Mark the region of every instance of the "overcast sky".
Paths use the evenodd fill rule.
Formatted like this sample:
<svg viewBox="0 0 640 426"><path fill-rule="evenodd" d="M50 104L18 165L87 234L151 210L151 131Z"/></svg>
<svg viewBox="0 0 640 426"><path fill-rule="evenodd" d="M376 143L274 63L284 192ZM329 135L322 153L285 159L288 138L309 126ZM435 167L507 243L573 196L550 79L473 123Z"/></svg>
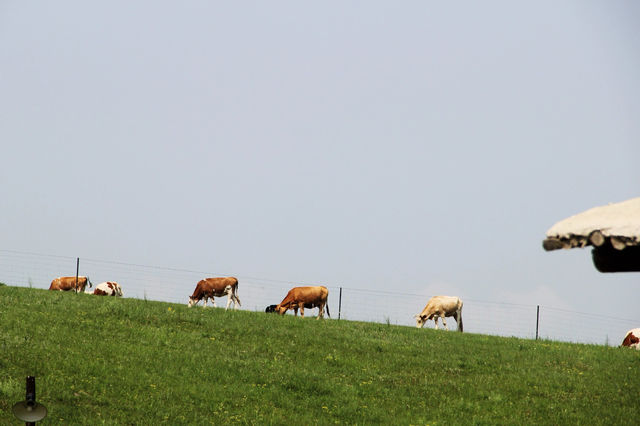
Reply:
<svg viewBox="0 0 640 426"><path fill-rule="evenodd" d="M640 3L633 1L579 1L515 2L361 1L285 2L211 2L114 1L0 2L0 217L1 249L175 267L298 282L423 294L451 294L473 299L539 304L637 320L639 274L601 274L592 266L590 249L544 252L541 243L548 228L561 219L589 208L640 195Z"/></svg>

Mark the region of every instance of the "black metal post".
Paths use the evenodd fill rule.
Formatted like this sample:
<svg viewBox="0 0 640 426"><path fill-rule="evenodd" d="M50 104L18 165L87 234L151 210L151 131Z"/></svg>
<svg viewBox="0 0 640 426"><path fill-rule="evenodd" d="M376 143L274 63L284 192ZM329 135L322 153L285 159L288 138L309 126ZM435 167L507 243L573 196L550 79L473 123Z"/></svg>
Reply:
<svg viewBox="0 0 640 426"><path fill-rule="evenodd" d="M76 275L75 286L75 291L77 294L78 290L78 285L79 267L79 256L77 259Z"/></svg>
<svg viewBox="0 0 640 426"><path fill-rule="evenodd" d="M340 287L339 296L339 313L338 318L340 321L341 315L341 310L342 292L342 287Z"/></svg>
<svg viewBox="0 0 640 426"><path fill-rule="evenodd" d="M36 399L35 382L35 377L33 376L27 376L26 381L26 400L27 404L31 404L31 405L35 404ZM35 422L25 422L25 425L35 425Z"/></svg>
<svg viewBox="0 0 640 426"><path fill-rule="evenodd" d="M35 425L35 422L42 420L47 414L47 410L45 406L36 402L35 381L35 376L27 376L26 381L26 400L18 402L12 406L12 412L18 419L24 421L26 425Z"/></svg>
<svg viewBox="0 0 640 426"><path fill-rule="evenodd" d="M538 340L539 336L539 319L540 307L541 306L537 305L537 311L536 328L536 340Z"/></svg>

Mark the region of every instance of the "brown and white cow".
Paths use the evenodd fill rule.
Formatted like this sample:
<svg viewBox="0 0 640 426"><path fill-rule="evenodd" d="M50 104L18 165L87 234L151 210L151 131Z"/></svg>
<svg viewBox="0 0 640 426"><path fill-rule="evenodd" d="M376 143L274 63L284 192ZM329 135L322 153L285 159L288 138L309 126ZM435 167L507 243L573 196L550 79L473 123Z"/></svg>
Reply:
<svg viewBox="0 0 640 426"><path fill-rule="evenodd" d="M122 297L123 293L120 285L116 282L104 282L97 285L96 286L93 292L94 295L100 295L111 296Z"/></svg>
<svg viewBox="0 0 640 426"><path fill-rule="evenodd" d="M330 316L327 300L328 298L328 289L323 286L307 286L303 287L295 287L290 290L280 304L276 305L275 310L279 315L284 315L288 309L293 309L296 316L299 308L300 309L301 317L304 317L304 308L319 308L317 319L323 318L325 307L329 318Z"/></svg>
<svg viewBox="0 0 640 426"><path fill-rule="evenodd" d="M636 329L629 330L626 335L621 345L623 347L627 347L634 348L640 351L640 328L634 328Z"/></svg>
<svg viewBox="0 0 640 426"><path fill-rule="evenodd" d="M220 277L218 278L206 278L198 282L192 296L189 297L188 307L191 307L197 304L200 300L204 300L203 307L206 307L208 298L210 298L214 307L215 307L215 301L214 297L221 297L228 294L227 304L225 310L229 308L230 303L233 301L235 310L241 304L237 295L238 281L235 277Z"/></svg>
<svg viewBox="0 0 640 426"><path fill-rule="evenodd" d="M435 329L438 329L438 318L441 318L446 330L448 330L445 317L454 317L458 326L458 331L463 332L462 311L463 303L458 297L446 296L433 296L428 302L423 311L419 314L415 315L417 328L422 328L427 321L433 319L435 323Z"/></svg>
<svg viewBox="0 0 640 426"><path fill-rule="evenodd" d="M92 288L92 284L87 276L77 276L77 287L76 284L76 276L70 277L59 277L54 279L51 283L49 290L68 291L74 290L76 293L80 292L84 292L87 285Z"/></svg>

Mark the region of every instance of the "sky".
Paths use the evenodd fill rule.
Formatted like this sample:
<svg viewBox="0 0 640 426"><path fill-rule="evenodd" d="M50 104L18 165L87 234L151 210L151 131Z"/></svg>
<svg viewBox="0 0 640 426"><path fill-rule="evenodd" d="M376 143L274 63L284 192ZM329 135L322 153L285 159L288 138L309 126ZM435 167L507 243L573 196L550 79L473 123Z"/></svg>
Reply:
<svg viewBox="0 0 640 426"><path fill-rule="evenodd" d="M438 2L434 1L222 2L111 1L101 3L65 0L50 3L11 1L0 2L0 143L3 161L0 170L0 249L170 267L300 283L426 295L449 294L472 300L538 304L593 314L638 320L638 274L601 274L592 266L590 249L546 252L541 248L545 233L555 222L592 207L636 197L640 192L640 4L634 1Z"/></svg>

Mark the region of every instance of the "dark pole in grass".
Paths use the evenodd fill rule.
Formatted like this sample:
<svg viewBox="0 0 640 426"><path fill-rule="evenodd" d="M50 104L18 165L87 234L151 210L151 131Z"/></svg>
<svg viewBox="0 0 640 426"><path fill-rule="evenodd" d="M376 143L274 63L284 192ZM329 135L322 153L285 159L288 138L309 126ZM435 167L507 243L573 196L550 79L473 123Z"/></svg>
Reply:
<svg viewBox="0 0 640 426"><path fill-rule="evenodd" d="M75 292L78 293L78 284L79 266L79 256L77 259L75 283Z"/></svg>
<svg viewBox="0 0 640 426"><path fill-rule="evenodd" d="M342 287L340 287L339 294L339 311L338 320L340 320L341 316L341 310L342 292Z"/></svg>
<svg viewBox="0 0 640 426"><path fill-rule="evenodd" d="M12 410L14 415L20 420L25 421L25 425L35 425L35 422L42 420L47 414L47 409L43 405L36 402L35 381L35 376L27 376L26 381L26 399L13 405Z"/></svg>
<svg viewBox="0 0 640 426"><path fill-rule="evenodd" d="M540 307L541 306L537 305L537 311L536 328L536 340L538 340L539 334L539 317Z"/></svg>
<svg viewBox="0 0 640 426"><path fill-rule="evenodd" d="M35 402L36 398L35 393L35 377L29 375L26 379L26 401L33 402ZM29 421L25 422L26 425L35 425L35 422Z"/></svg>

